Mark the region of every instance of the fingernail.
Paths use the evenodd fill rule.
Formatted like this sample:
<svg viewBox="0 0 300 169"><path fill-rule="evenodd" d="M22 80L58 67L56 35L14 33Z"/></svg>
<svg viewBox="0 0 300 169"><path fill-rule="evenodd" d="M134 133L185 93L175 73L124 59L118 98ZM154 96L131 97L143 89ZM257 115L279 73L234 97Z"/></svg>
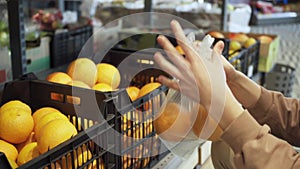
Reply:
<svg viewBox="0 0 300 169"><path fill-rule="evenodd" d="M160 52L155 52L154 57L159 57L160 56Z"/></svg>
<svg viewBox="0 0 300 169"><path fill-rule="evenodd" d="M164 35L160 35L159 34L158 39L163 39L164 37Z"/></svg>
<svg viewBox="0 0 300 169"><path fill-rule="evenodd" d="M177 20L173 19L171 22L172 25L177 24L179 22Z"/></svg>

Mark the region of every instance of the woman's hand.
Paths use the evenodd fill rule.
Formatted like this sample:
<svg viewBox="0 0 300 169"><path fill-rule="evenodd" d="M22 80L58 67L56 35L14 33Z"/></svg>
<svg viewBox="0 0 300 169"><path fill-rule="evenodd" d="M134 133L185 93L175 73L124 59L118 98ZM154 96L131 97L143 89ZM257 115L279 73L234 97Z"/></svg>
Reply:
<svg viewBox="0 0 300 169"><path fill-rule="evenodd" d="M223 66L226 76L226 80L228 84L232 82L236 77L238 73L236 69L233 66L222 54L223 48L224 50L224 45L223 41L218 41L215 45L213 49L218 53L221 59Z"/></svg>
<svg viewBox="0 0 300 169"><path fill-rule="evenodd" d="M210 105L212 101L212 89L223 88L223 92L218 93L221 97L225 97L224 89L226 84L222 80L216 79L216 77L223 77L220 74L220 64L221 64L218 60L225 45L221 42L216 45L214 50L207 56L203 54L203 56L200 54L204 52L205 48L200 47L200 53L194 46L187 38L184 33L180 25L177 21L171 21L171 27L173 32L176 38L177 42L181 47L185 53L185 57L182 56L169 41L166 37L160 35L157 39L158 42L162 47L168 56L171 61L171 63L163 57L161 53L156 53L154 57L155 60L162 69L169 74L177 79L177 80L170 79L163 76L159 77L159 81L168 87L173 88L180 91L194 100L201 103L208 110L210 110ZM211 60L211 64L207 65L204 60L209 57ZM215 71L208 72L209 69ZM219 104L224 104L221 100ZM217 87L215 83L219 83ZM212 79L217 81L212 82ZM220 80L222 83L224 84L220 84Z"/></svg>
<svg viewBox="0 0 300 169"><path fill-rule="evenodd" d="M212 84L217 82L212 82L203 59L204 56L198 56L200 55L189 41L185 35L180 25L177 21L172 21L171 26L172 30L175 35L177 42L181 47L185 53L185 57L179 54L179 53L166 37L160 35L157 39L158 43L162 46L164 50L167 54L172 63L165 59L161 53L156 53L154 57L155 60L162 69L169 74L177 79L177 80L170 79L164 76L159 76L159 81L163 84L171 88L178 90L196 101L201 103L209 111L211 106L212 92ZM224 112L230 115L226 117L221 120L220 125L223 129L243 111L242 107L235 99L226 83L217 85L225 85L225 93L214 97L226 97L224 108ZM235 69L230 64L221 54L224 47L224 43L220 42L215 45L215 46L212 52L212 58L217 57L222 57L223 66L228 77L230 77L232 73L235 73ZM211 64L211 66L221 66L218 64Z"/></svg>

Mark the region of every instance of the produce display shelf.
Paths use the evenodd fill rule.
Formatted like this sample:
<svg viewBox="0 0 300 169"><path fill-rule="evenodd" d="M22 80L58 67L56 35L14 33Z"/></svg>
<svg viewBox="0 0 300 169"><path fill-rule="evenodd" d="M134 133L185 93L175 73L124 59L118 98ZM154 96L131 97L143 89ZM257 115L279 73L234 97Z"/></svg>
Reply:
<svg viewBox="0 0 300 169"><path fill-rule="evenodd" d="M88 166L95 160L104 162L105 168L111 168L118 169L122 168L125 163L131 168L150 168L161 160L168 153L160 141L157 136L147 142L143 141L131 142L127 144L121 139L120 135L125 134L131 137L136 137L131 133L135 133L136 129L142 129L142 137L147 138L151 138L155 133L153 128L148 129L146 124L142 123L130 122L130 127L127 123L127 128L122 127L125 123L122 113L126 113L133 117L132 113L145 109L145 105L151 103L151 109L146 111L151 114L152 119L163 101L163 99L168 88L166 86L162 86L154 90L150 93L140 98L133 102L131 102L124 86L120 86L120 90L113 92L102 92L49 82L39 79L33 74L28 74L19 79L6 83L1 103L1 105L13 99L19 99L31 106L33 112L39 108L47 105L58 109L70 116L70 121L75 116L76 122L73 121L74 125L84 124L81 120L86 119L95 121L95 125L90 127L84 132L79 128L76 136L23 165L19 167L23 169L32 168L41 168L48 167L65 158L75 150L85 145L87 146L91 144L90 149L92 153L92 159L82 166ZM154 82L158 76L165 73L159 70L150 67L153 65L140 63L136 60L143 59L153 60L153 53L144 53L134 57L130 54L126 67L132 68L133 67L137 68L138 74L133 70L124 72L120 71L122 81L126 84L136 85L140 87L150 82ZM131 52L126 52L121 55L117 52L108 52L107 57L105 61L116 66L122 62L125 57L126 59ZM80 104L74 105L67 102L67 96L75 96L80 98ZM93 111L98 107L108 124L99 122L99 118L97 112ZM133 152L137 154L138 157L142 154L151 154L151 157L131 158L127 155ZM63 101L52 100L51 95L53 92L60 95L64 98ZM100 139L102 146L95 146L93 138ZM121 134L119 135L111 134L113 129ZM91 102L91 96L94 96L95 103ZM115 62L109 62L111 58ZM60 70L65 69L63 65ZM145 70L140 70L140 68L145 68ZM160 151L165 151L165 153L160 153ZM126 158L120 156L124 154ZM122 146L126 144L125 148ZM0 164L1 166L6 164Z"/></svg>
<svg viewBox="0 0 300 169"><path fill-rule="evenodd" d="M300 21L300 14L295 12L281 12L283 13L265 14L258 14L255 16L255 20L253 24L254 25L269 25L276 24L293 23L299 23Z"/></svg>

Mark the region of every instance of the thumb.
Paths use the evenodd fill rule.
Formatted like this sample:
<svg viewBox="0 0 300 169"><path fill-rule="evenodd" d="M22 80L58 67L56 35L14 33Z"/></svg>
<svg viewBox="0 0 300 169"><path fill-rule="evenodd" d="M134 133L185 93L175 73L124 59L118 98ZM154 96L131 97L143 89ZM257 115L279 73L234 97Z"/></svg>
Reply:
<svg viewBox="0 0 300 169"><path fill-rule="evenodd" d="M222 54L224 47L224 42L221 40L220 40L214 45L213 49L219 56L221 59L221 61L223 65L223 67L228 67L226 66L231 65L229 62Z"/></svg>
<svg viewBox="0 0 300 169"><path fill-rule="evenodd" d="M221 40L220 40L214 45L213 50L215 50L218 54L222 55L222 54L224 47L224 42Z"/></svg>

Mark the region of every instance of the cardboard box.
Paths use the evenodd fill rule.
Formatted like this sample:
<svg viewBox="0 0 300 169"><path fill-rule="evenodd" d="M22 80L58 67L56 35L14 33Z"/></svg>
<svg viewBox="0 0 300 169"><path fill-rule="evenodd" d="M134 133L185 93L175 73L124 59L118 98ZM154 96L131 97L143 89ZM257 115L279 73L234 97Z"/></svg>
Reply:
<svg viewBox="0 0 300 169"><path fill-rule="evenodd" d="M276 62L278 56L279 50L279 46L280 38L278 35L268 34L262 34L250 33L245 34L249 36L249 37L253 37L256 39L260 36L265 35L270 37L274 40L269 44L264 44L260 43L258 67L258 71L261 72L268 72L272 69ZM217 31L220 32L227 38L233 37L235 33L231 32L227 32Z"/></svg>
<svg viewBox="0 0 300 169"><path fill-rule="evenodd" d="M35 72L45 70L50 68L50 49L49 51L50 43L50 37L44 37L42 38L41 39L41 43L39 47L30 48L26 49L27 67L27 72Z"/></svg>
<svg viewBox="0 0 300 169"><path fill-rule="evenodd" d="M271 37L274 40L269 44L260 44L259 58L259 62L258 69L260 72L268 72L272 69L276 62L278 56L279 50L279 45L280 37L276 35L266 34L254 34L250 33L252 34L247 34L251 37L257 38L262 35L266 35Z"/></svg>

